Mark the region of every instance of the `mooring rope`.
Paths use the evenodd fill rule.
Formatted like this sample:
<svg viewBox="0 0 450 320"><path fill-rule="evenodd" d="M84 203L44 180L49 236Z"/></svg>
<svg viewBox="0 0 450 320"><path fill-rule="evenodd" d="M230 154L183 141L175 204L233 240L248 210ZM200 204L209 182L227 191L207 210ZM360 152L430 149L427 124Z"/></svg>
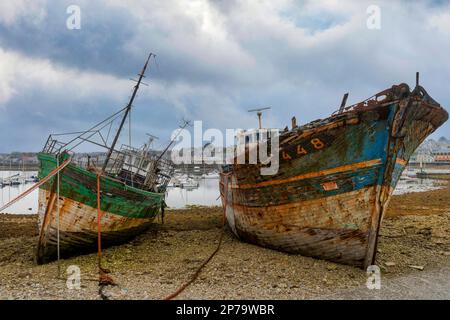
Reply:
<svg viewBox="0 0 450 320"><path fill-rule="evenodd" d="M222 174L226 177L226 181L224 199L224 203L223 205L224 209L222 217L222 228L221 226L222 231L220 235L219 242L216 248L210 256L199 266L197 270L188 281L176 290L175 292L164 298L164 300L171 300L178 296L181 293L190 285L197 279L202 270L212 259L219 251L221 247L223 241L223 237L225 233L226 217L226 211L228 195L228 187L229 177L228 177L231 173Z"/></svg>
<svg viewBox="0 0 450 320"><path fill-rule="evenodd" d="M37 183L27 190L15 198L11 201L0 208L0 211L2 211L19 201L46 182L63 169L71 162L71 158L69 158L66 160L59 166L52 171L47 176L42 179Z"/></svg>

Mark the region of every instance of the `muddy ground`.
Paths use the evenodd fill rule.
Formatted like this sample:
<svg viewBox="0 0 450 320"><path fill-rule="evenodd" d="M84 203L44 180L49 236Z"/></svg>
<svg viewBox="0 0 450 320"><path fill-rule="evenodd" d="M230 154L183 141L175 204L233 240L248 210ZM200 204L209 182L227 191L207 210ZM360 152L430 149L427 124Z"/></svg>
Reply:
<svg viewBox="0 0 450 320"><path fill-rule="evenodd" d="M196 281L177 298L196 299L303 299L332 297L369 298L372 293L365 286L367 275L363 270L352 267L295 255L291 255L239 242L226 230L220 251L203 270ZM222 208L193 207L188 209L167 211L165 225L155 224L154 228L125 245L109 248L103 251L103 262L105 267L111 270L111 276L118 286L104 288L105 299L163 299L191 277L198 267L216 248L221 234ZM377 264L381 267L383 283L387 285L397 279L418 279L425 275L440 274L450 266L450 184L445 189L402 195L393 197L381 233L377 258ZM60 261L58 275L58 262L40 266L34 265L33 256L38 234L35 215L0 215L0 299L100 299L97 278L96 253ZM78 265L81 271L81 289L69 290L66 285L67 269L69 265ZM396 299L404 298L406 292L403 287L389 297ZM429 298L437 297L432 288L438 288L427 280L430 290ZM444 294L450 297L450 285ZM428 297L427 292L422 290L423 297Z"/></svg>

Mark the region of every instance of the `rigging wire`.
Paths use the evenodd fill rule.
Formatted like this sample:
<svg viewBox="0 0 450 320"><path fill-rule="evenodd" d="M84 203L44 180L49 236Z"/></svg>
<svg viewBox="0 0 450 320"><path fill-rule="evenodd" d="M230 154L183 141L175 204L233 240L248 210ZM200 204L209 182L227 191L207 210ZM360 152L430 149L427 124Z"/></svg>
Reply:
<svg viewBox="0 0 450 320"><path fill-rule="evenodd" d="M132 107L130 107L129 114L129 143L130 149L132 145L131 130L131 123ZM134 176L132 171L131 172L130 178L131 182L131 186L134 186L133 179ZM133 161L131 155L130 158L130 162L132 162ZM133 169L134 168L130 167L131 170L133 170ZM139 172L139 169L138 170Z"/></svg>
<svg viewBox="0 0 450 320"><path fill-rule="evenodd" d="M132 144L132 130L131 132L132 125L131 120L132 112L132 108L130 108L129 115L129 145L131 148Z"/></svg>
<svg viewBox="0 0 450 320"><path fill-rule="evenodd" d="M80 138L85 134L93 131L93 130L107 122L107 124L111 123L108 121L113 121L115 120L111 120L119 115L127 109L127 107L125 107L110 116L99 123L98 123L89 129L78 136L74 138L60 148L60 150L64 147L68 146L69 145ZM98 130L97 130L90 136L88 138L92 137ZM69 149L72 150L73 150L73 148ZM102 127L103 128L106 126Z"/></svg>
<svg viewBox="0 0 450 320"><path fill-rule="evenodd" d="M69 142L60 148L60 150L68 145L78 139L81 139L81 141L76 144L71 148L67 151L71 151L77 147L84 142L84 141L89 139L101 130L111 123L111 124L118 118L120 114L116 114L115 118L101 127L86 138L82 138L83 135L81 135ZM87 131L84 133L91 132L92 132L92 130L91 131Z"/></svg>
<svg viewBox="0 0 450 320"><path fill-rule="evenodd" d="M109 127L106 139L106 142L108 142L110 134L112 128L113 122L111 122L110 125L110 127Z"/></svg>

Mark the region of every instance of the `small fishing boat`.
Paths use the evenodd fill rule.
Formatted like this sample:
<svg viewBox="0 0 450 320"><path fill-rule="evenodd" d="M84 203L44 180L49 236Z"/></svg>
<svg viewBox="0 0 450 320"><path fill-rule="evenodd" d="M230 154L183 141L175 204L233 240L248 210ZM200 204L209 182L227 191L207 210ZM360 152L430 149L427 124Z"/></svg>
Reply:
<svg viewBox="0 0 450 320"><path fill-rule="evenodd" d="M169 185L174 188L178 188L181 187L181 180L179 178L175 178L175 176L172 180L172 183Z"/></svg>
<svg viewBox="0 0 450 320"><path fill-rule="evenodd" d="M2 180L2 185L5 186L17 186L21 184L20 174L14 174L14 175L7 177L3 179Z"/></svg>
<svg viewBox="0 0 450 320"><path fill-rule="evenodd" d="M12 186L18 186L22 184L22 181L17 177L18 178L11 179L10 184Z"/></svg>
<svg viewBox="0 0 450 320"><path fill-rule="evenodd" d="M38 177L33 175L31 176L24 179L24 180L26 184L31 183L35 183L39 181Z"/></svg>
<svg viewBox="0 0 450 320"><path fill-rule="evenodd" d="M191 189L189 190L197 189L199 186L199 182L192 179L189 179L181 183L181 188L186 189Z"/></svg>
<svg viewBox="0 0 450 320"><path fill-rule="evenodd" d="M211 173L203 174L201 178L204 179L219 179L220 177L220 173L218 172L209 172Z"/></svg>
<svg viewBox="0 0 450 320"><path fill-rule="evenodd" d="M228 223L235 235L243 241L278 250L366 268L375 262L378 237L383 217L396 184L411 155L421 142L448 119L448 113L419 85L417 73L416 87L411 92L407 84L396 85L352 106L346 107L347 94L337 111L328 118L297 127L294 117L291 129L281 130L279 136L279 171L274 175L260 175L263 164L239 164L235 156L233 164L223 166L220 185L222 202ZM248 144L245 149L247 160L249 151Z"/></svg>
<svg viewBox="0 0 450 320"><path fill-rule="evenodd" d="M122 145L121 149L116 149L119 137L127 119L150 60L152 53L148 58L136 84L130 100L126 107L85 132L72 133L65 135L70 137L68 142L59 141L61 135L50 135L42 152L37 155L40 162L39 179L52 177L39 187L39 205L38 209L40 234L38 240L36 259L37 263L42 264L57 258L90 251L97 248L100 231L102 247L124 242L148 228L156 216L163 210L166 188L174 168L171 162L163 158L163 153L156 154L150 150L150 145L146 144L141 148L135 148L129 145ZM105 152L97 153L97 157L77 158L74 149L84 143L103 148ZM120 122L117 132L110 143L110 133L115 121Z"/></svg>

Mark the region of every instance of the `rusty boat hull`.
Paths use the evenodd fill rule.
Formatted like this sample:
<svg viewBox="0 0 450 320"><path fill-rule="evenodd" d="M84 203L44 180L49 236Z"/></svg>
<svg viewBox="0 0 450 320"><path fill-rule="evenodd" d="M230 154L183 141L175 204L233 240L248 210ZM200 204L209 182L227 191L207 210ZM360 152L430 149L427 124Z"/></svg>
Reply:
<svg viewBox="0 0 450 320"><path fill-rule="evenodd" d="M39 190L39 206L38 211L40 231L35 261L39 264L47 263L57 258L58 232L59 238L60 257L66 257L76 254L92 252L96 250L98 241L97 202L97 178L96 174L70 163L59 173L59 200L57 196L57 175L41 186ZM164 193L152 193L135 188L103 175L100 180L101 188L101 218L100 222L102 247L123 243L147 229L160 211L164 201ZM38 155L41 164L39 174L41 179L57 167L56 155L42 153Z"/></svg>
<svg viewBox="0 0 450 320"><path fill-rule="evenodd" d="M220 183L221 196L228 224L236 236L244 241L273 249L366 268L374 263L378 236L382 220L396 184L411 155L421 142L448 119L448 113L418 85L411 93L407 85L401 84L381 92L372 98L350 107L326 119L316 121L300 127L295 127L280 133L279 168L277 175L265 176L260 174L261 165L239 164L224 165Z"/></svg>

